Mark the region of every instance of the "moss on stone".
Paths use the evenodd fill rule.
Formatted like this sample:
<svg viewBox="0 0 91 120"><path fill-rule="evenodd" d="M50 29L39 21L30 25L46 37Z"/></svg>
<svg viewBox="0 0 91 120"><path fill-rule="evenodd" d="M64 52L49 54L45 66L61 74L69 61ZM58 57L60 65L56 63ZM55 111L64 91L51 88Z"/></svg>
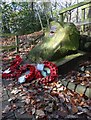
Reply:
<svg viewBox="0 0 91 120"><path fill-rule="evenodd" d="M77 50L79 46L79 33L76 28L74 24L70 23L71 24L65 24L63 28L59 23L52 22L51 24L52 28L54 25L56 28L56 29L54 33L50 33L50 31L45 32L45 35L42 43L38 45L30 51L29 56L28 56L32 61L36 61L38 62L42 60L48 60L54 57L55 57L55 55L56 53L59 57L59 59L62 55L63 54L67 52L69 50ZM57 58L58 60L58 57Z"/></svg>

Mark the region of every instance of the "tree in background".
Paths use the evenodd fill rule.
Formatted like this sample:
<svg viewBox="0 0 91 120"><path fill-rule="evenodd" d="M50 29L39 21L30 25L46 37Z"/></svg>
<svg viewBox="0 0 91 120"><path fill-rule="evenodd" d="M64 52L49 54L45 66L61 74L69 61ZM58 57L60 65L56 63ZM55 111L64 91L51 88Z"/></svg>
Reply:
<svg viewBox="0 0 91 120"><path fill-rule="evenodd" d="M26 34L41 30L42 29L44 28L42 27L49 27L49 22L50 18L53 18L53 16L51 2L45 2L39 1L41 2L14 2L8 3L4 2L1 4L0 4L2 12L2 33L11 33L19 35Z"/></svg>
<svg viewBox="0 0 91 120"><path fill-rule="evenodd" d="M64 8L68 7L74 4L75 2L75 0L71 0L67 1L69 0L64 1L60 0L55 0L54 2L50 0L49 2L44 2L41 0L37 2L12 2L10 3L2 2L0 5L2 12L2 32L5 33L12 33L22 35L22 34L26 34L41 30L42 29L45 27L49 27L50 25L49 26L50 19L52 19L58 21L60 16L59 14L61 9ZM70 15L72 11L71 10L68 14L68 11L65 15L65 17L68 21L69 18L68 15Z"/></svg>
<svg viewBox="0 0 91 120"><path fill-rule="evenodd" d="M36 8L40 21L42 27L48 27L48 29L50 25L49 22L50 20L53 16L52 11L51 2L44 2L40 1L36 3Z"/></svg>
<svg viewBox="0 0 91 120"><path fill-rule="evenodd" d="M58 21L60 20L60 14L59 16L60 10L62 10L64 8L66 8L75 4L76 4L76 0L64 0L66 1L60 0L54 0L54 2L52 4L52 9L54 18ZM74 11L68 11L70 12L66 12L64 16L65 21L70 21L70 19L71 13Z"/></svg>
<svg viewBox="0 0 91 120"><path fill-rule="evenodd" d="M22 34L26 34L31 33L35 31L39 31L41 28L41 26L40 26L38 17L36 16L36 12L33 8L33 3L23 2L19 3L21 2L17 3L14 2L10 3L5 3L5 2L1 4L2 14L2 32L5 33L9 33L20 34L18 35Z"/></svg>

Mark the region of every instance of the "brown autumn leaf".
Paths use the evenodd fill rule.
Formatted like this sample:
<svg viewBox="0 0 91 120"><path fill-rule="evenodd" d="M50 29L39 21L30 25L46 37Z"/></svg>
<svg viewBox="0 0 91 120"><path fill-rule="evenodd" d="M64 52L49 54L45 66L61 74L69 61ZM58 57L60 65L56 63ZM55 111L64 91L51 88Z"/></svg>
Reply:
<svg viewBox="0 0 91 120"><path fill-rule="evenodd" d="M50 96L54 96L58 97L58 93L54 91L53 90L50 94L52 95Z"/></svg>
<svg viewBox="0 0 91 120"><path fill-rule="evenodd" d="M70 101L72 105L76 105L76 102L74 98L71 98Z"/></svg>
<svg viewBox="0 0 91 120"><path fill-rule="evenodd" d="M78 110L77 106L73 105L72 106L72 111L73 113L77 113L78 111Z"/></svg>
<svg viewBox="0 0 91 120"><path fill-rule="evenodd" d="M87 103L88 102L83 101L78 105L83 106L88 106ZM90 103L90 105L91 105L91 104Z"/></svg>

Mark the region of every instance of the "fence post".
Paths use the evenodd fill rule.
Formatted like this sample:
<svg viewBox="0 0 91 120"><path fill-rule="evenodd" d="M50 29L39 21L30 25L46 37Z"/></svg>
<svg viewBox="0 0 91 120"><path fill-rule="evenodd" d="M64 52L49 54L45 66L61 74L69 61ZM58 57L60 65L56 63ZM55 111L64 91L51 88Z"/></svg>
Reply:
<svg viewBox="0 0 91 120"><path fill-rule="evenodd" d="M82 9L82 22L84 22L85 18L85 9L86 8ZM85 25L82 25L82 32L86 31L85 30Z"/></svg>
<svg viewBox="0 0 91 120"><path fill-rule="evenodd" d="M64 22L63 15L63 13L61 13L60 16L60 22Z"/></svg>
<svg viewBox="0 0 91 120"><path fill-rule="evenodd" d="M71 11L69 11L69 22L71 22Z"/></svg>
<svg viewBox="0 0 91 120"><path fill-rule="evenodd" d="M78 13L79 15L78 11L78 7L77 9L76 20L76 24L78 21Z"/></svg>
<svg viewBox="0 0 91 120"><path fill-rule="evenodd" d="M15 36L16 46L16 52L19 53L19 42L18 35Z"/></svg>
<svg viewBox="0 0 91 120"><path fill-rule="evenodd" d="M89 8L87 18L90 19L89 22L91 21L90 17L91 19L91 6L89 6ZM91 36L91 23L89 23L88 26L89 30L88 28L88 35Z"/></svg>

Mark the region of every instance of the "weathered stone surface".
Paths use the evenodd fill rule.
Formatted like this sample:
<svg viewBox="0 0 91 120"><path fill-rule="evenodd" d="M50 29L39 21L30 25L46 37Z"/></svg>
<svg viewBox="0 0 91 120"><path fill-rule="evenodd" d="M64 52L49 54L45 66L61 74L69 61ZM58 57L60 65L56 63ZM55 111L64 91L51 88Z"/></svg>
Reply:
<svg viewBox="0 0 91 120"><path fill-rule="evenodd" d="M74 24L70 23L71 24L65 24L63 28L59 23L53 22L52 24L51 22L51 27L50 31L45 32L45 35L43 39L43 42L39 44L31 50L28 57L32 60L34 61L38 61L38 62L42 60L49 60L53 59L52 60L56 57L57 59L61 57L61 55L62 55L67 52L69 51L67 50L77 50L79 46L79 33L76 28ZM58 57L56 56L54 55L58 55Z"/></svg>

